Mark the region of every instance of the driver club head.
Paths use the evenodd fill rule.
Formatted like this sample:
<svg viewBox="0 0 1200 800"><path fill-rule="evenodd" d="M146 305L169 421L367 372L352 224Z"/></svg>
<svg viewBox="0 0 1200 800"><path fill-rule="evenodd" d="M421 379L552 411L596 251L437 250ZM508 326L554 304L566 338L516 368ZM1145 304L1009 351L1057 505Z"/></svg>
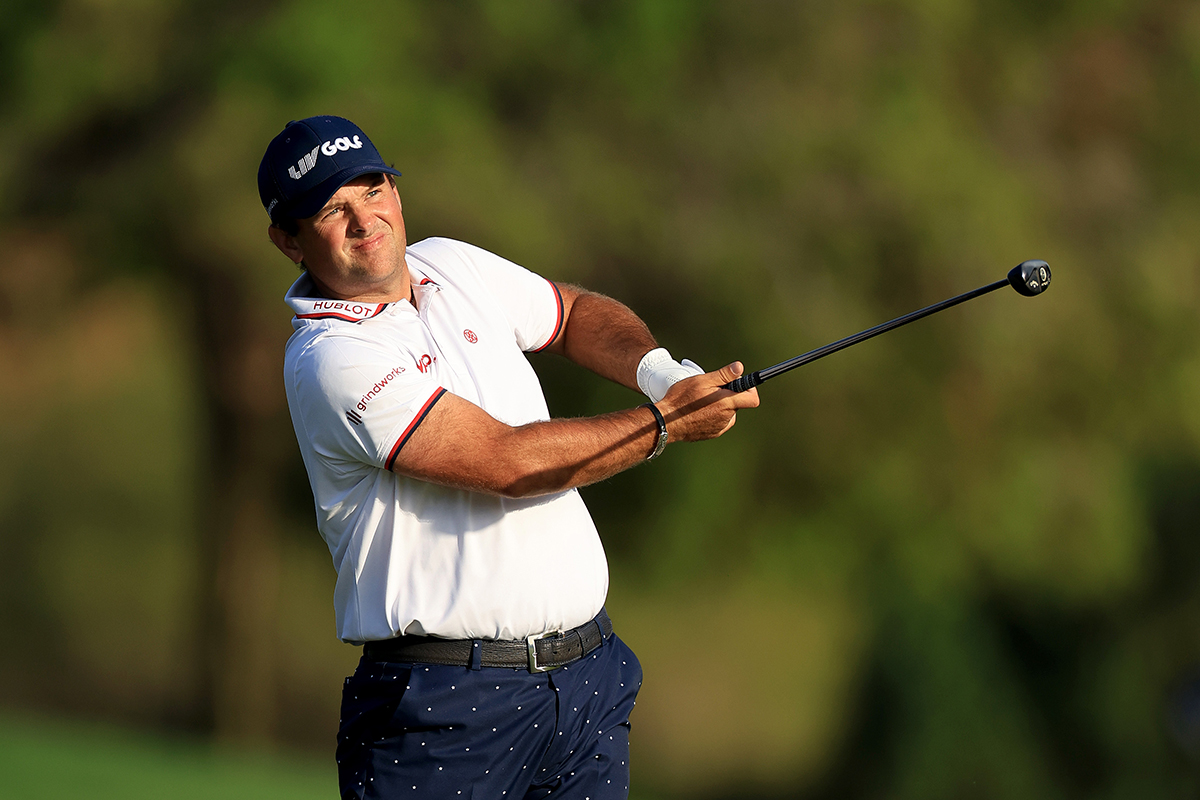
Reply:
<svg viewBox="0 0 1200 800"><path fill-rule="evenodd" d="M1008 274L1007 278L1010 284L1019 294L1030 297L1038 295L1045 291L1051 281L1051 272L1047 262L1040 260L1029 260L1023 262L1012 269Z"/></svg>

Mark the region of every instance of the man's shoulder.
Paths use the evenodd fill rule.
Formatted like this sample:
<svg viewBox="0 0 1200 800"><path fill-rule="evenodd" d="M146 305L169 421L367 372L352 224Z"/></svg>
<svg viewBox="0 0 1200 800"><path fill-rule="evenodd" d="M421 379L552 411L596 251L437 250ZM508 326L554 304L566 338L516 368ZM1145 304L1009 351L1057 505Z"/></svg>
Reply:
<svg viewBox="0 0 1200 800"><path fill-rule="evenodd" d="M423 258L433 260L441 257L452 256L460 258L471 258L475 253L486 252L479 248L466 242L446 237L438 237L434 236L408 245L407 251Z"/></svg>
<svg viewBox="0 0 1200 800"><path fill-rule="evenodd" d="M285 376L288 381L294 381L306 375L317 376L331 372L340 372L349 367L368 366L393 362L405 349L403 336L399 336L394 328L386 332L376 331L374 325L358 325L306 326L295 332L286 344L284 360Z"/></svg>
<svg viewBox="0 0 1200 800"><path fill-rule="evenodd" d="M418 269L441 274L451 279L469 274L477 275L508 266L514 266L506 259L482 247L459 240L443 237L430 237L408 246L406 251L418 261Z"/></svg>

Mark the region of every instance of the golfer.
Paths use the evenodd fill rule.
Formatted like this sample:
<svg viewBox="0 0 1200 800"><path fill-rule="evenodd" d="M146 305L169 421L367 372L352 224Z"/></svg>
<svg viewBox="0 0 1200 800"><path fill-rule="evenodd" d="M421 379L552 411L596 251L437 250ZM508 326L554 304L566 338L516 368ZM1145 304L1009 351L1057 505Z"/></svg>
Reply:
<svg viewBox="0 0 1200 800"><path fill-rule="evenodd" d="M289 408L315 499L318 527L331 552L338 575L334 599L338 637L364 649L359 667L345 682L337 754L342 798L625 798L628 793L629 716L642 678L637 658L616 635L603 607L609 582L605 553L578 489L653 458L669 443L717 438L734 424L736 409L758 406L757 392L736 393L720 388L743 372L737 362L711 374L671 358L634 313L615 300L547 279L462 241L432 238L408 246L395 175L363 131L346 119L324 115L290 123L268 146L257 177L273 243L303 271L285 297L295 315L283 365ZM612 381L647 394L650 403L594 417L552 420L525 352L555 352Z"/></svg>

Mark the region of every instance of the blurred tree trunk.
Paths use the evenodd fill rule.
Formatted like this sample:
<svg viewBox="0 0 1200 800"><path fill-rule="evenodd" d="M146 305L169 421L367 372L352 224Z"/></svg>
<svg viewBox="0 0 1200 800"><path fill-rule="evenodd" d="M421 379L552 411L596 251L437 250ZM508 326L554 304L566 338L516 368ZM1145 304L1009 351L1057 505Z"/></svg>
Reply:
<svg viewBox="0 0 1200 800"><path fill-rule="evenodd" d="M284 395L280 377L280 333L277 325L264 318L230 274L208 263L190 259L182 276L192 299L195 340L204 383L207 417L208 499L199 522L202 535L200 598L197 623L200 674L194 717L223 741L270 740L276 731L278 670L275 662L280 558L280 518L277 489L282 459L293 455L279 437Z"/></svg>
<svg viewBox="0 0 1200 800"><path fill-rule="evenodd" d="M160 271L189 303L192 346L204 409L199 446L201 485L193 487L199 499L196 619L188 626L193 644L185 649L194 681L177 710L163 709L163 717L226 740L262 740L273 736L277 715L277 611L280 565L280 512L276 478L282 458L294 457L280 378L281 339L288 335L251 300L248 285L238 279L237 267L196 249L188 237L172 234L193 223L186 203L155 203L153 219L118 202L97 207L95 190L109 181L123 182L115 196L175 197L180 190L165 164L182 132L209 108L228 32L257 24L276 5L268 0L181 4L164 30L177 38L176 46L163 49L152 80L133 105L117 93L82 119L66 116L61 129L44 135L14 173L10 197L17 221L50 218L76 232L79 248L100 275L126 269L127 244L137 244L137 261ZM88 229L102 231L109 244L92 242ZM147 156L163 166L146 169Z"/></svg>

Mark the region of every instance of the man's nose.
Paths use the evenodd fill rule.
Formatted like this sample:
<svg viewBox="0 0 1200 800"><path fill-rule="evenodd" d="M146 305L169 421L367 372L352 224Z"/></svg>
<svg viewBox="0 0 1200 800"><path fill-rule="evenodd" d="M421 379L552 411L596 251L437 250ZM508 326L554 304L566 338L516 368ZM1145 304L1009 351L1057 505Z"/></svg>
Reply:
<svg viewBox="0 0 1200 800"><path fill-rule="evenodd" d="M354 204L347 207L347 218L350 230L361 232L365 232L370 228L371 222L371 216L364 207Z"/></svg>

